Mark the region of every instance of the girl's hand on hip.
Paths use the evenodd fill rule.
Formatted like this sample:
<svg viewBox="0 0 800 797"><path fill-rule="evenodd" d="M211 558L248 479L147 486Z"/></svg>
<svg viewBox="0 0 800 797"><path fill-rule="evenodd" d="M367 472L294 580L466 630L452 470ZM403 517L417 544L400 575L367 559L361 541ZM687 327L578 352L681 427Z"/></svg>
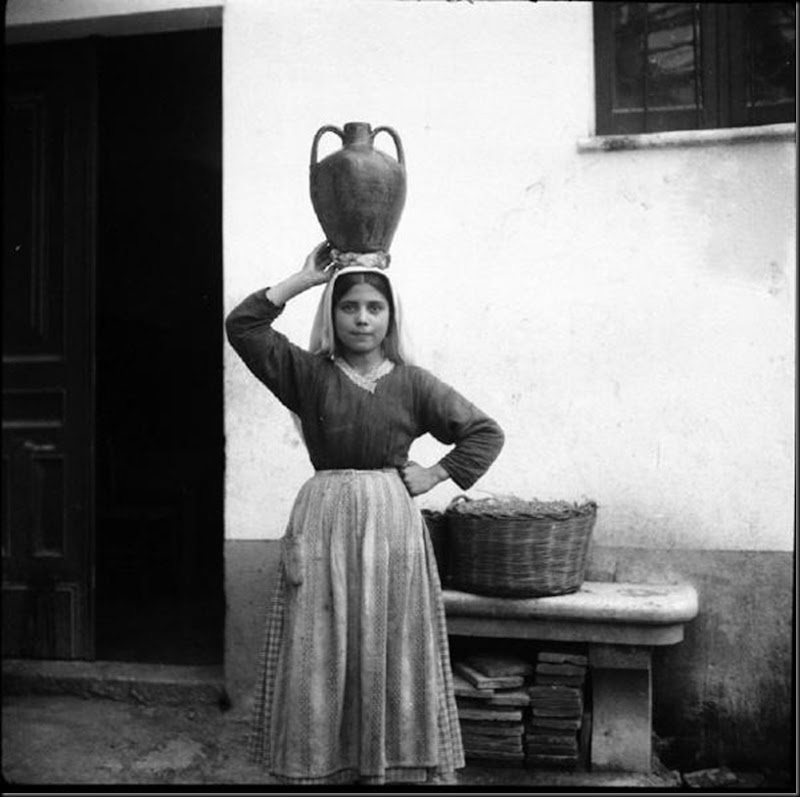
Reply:
<svg viewBox="0 0 800 797"><path fill-rule="evenodd" d="M431 489L449 476L439 463L429 468L422 467L417 463L411 461L403 467L399 468L399 473L407 488L410 495L415 496L423 494Z"/></svg>

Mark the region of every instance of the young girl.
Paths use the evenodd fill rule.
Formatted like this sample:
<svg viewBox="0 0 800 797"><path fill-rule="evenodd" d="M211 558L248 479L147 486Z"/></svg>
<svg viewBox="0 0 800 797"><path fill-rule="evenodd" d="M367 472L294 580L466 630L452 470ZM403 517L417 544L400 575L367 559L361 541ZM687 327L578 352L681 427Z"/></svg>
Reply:
<svg viewBox="0 0 800 797"><path fill-rule="evenodd" d="M250 295L225 320L229 341L254 375L298 418L315 473L299 490L282 543L281 565L267 623L266 638L257 681L252 755L283 783L303 784L415 782L454 782L454 770L465 765L454 698L440 582L423 516L413 499L449 477L464 490L482 476L500 452L504 436L498 424L429 372L408 363L403 348L398 304L386 273L375 267L330 265L328 247L322 243L311 252L301 270L269 288ZM326 283L314 326L310 353L271 328L287 301L304 290ZM407 459L413 440L427 433L453 448L438 462L426 468Z"/></svg>

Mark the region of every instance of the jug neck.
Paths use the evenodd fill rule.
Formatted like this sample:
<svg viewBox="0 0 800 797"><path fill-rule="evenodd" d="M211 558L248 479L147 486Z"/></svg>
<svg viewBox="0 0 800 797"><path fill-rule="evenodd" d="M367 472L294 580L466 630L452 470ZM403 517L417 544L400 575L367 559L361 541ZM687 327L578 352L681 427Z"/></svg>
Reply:
<svg viewBox="0 0 800 797"><path fill-rule="evenodd" d="M370 124L362 122L352 122L344 124L343 137L344 135L343 146L356 146L367 147L372 145L372 133Z"/></svg>

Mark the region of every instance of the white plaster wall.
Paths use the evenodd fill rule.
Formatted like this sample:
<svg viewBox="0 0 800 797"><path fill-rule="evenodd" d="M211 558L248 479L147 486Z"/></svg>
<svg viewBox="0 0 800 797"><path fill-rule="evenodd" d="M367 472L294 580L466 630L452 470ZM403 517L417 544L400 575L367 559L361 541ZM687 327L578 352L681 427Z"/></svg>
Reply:
<svg viewBox="0 0 800 797"><path fill-rule="evenodd" d="M300 266L307 251L323 237L309 201L307 178L310 143L318 126L358 120L395 126L404 141L409 179L407 206L393 244L392 273L400 286L418 360L498 419L507 433L506 449L472 494L493 492L543 498L595 498L601 506L594 539L608 545L721 549L791 550L793 545L795 226L793 141L623 152L578 153L575 141L593 131L593 80L591 3L460 2L227 0L224 21L225 308ZM227 532L229 540L280 537L296 491L313 470L286 412L226 348ZM278 323L291 338L304 345L318 293L294 299ZM421 499L422 505L442 508L458 489L448 482ZM411 452L426 465L446 450L425 439ZM337 138L324 137L320 157L339 146ZM390 139L377 138L377 146L393 153Z"/></svg>
<svg viewBox="0 0 800 797"><path fill-rule="evenodd" d="M507 448L473 493L512 493L543 498L595 497L601 508L595 539L609 545L791 551L793 544L795 236L794 141L579 155L575 141L593 131L591 4L388 0L226 0L224 25L225 310L250 291L296 268L321 234L308 198L307 169L310 140L319 125L357 120L397 127L406 148L410 196L393 248L393 273L402 290L420 364L428 366L498 418L507 432ZM227 533L228 539L278 538L296 491L312 469L285 412L226 349ZM19 38L29 29L67 22L53 35L86 35L76 22L162 14L160 25L169 24L169 13L219 8L223 0L10 0L6 7L7 36ZM279 324L293 339L304 343L316 296L295 300ZM436 442L424 439L411 453L426 464L444 452ZM443 484L420 502L442 508L457 489ZM329 136L320 154L337 145Z"/></svg>

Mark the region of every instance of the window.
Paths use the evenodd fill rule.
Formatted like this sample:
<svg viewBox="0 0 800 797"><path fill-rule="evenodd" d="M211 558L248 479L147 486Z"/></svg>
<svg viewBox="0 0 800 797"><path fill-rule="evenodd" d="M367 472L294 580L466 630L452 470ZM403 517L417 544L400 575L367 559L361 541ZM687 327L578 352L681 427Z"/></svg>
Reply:
<svg viewBox="0 0 800 797"><path fill-rule="evenodd" d="M597 134L629 134L670 130L745 126L795 121L795 3L647 3L595 2L594 9Z"/></svg>

